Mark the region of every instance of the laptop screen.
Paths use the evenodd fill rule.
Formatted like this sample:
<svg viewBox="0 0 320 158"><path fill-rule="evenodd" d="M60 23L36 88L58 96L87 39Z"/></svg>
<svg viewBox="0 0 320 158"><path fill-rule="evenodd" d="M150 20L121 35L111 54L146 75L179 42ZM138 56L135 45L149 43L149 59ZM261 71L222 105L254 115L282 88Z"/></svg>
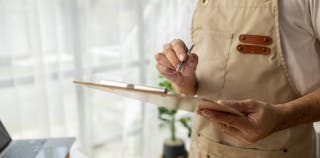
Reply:
<svg viewBox="0 0 320 158"><path fill-rule="evenodd" d="M10 136L6 130L4 126L0 120L0 152L5 149L8 144L9 146L9 144L11 141L12 140Z"/></svg>

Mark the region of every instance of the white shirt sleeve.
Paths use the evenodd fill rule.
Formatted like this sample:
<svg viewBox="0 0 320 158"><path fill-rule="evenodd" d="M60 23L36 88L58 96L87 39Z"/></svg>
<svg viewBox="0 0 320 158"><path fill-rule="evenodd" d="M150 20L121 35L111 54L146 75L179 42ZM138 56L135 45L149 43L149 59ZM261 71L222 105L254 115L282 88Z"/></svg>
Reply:
<svg viewBox="0 0 320 158"><path fill-rule="evenodd" d="M309 0L309 2L311 18L312 26L316 37L320 42L320 1L318 0Z"/></svg>

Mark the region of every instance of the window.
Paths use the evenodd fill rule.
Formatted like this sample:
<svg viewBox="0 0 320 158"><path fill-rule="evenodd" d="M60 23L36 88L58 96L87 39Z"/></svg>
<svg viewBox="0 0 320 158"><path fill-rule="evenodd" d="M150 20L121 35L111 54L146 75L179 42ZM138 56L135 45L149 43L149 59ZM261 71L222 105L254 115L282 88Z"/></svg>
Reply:
<svg viewBox="0 0 320 158"><path fill-rule="evenodd" d="M150 157L150 154L159 155L161 151L162 137L152 139L154 148L151 147L147 139L158 128L156 107L144 105L140 102L89 89L78 87L72 84L73 79L86 80L100 80L104 79L156 85L157 72L155 71L153 57L156 52L161 50L162 44L174 38L189 39L189 35L185 36L190 28L189 23L183 22L187 19L191 20L193 2L162 0L122 0L116 1L94 0L12 0L8 1L0 1L0 94L2 101L0 108L0 117L14 138L24 138L70 136L77 136L76 148L93 157Z"/></svg>

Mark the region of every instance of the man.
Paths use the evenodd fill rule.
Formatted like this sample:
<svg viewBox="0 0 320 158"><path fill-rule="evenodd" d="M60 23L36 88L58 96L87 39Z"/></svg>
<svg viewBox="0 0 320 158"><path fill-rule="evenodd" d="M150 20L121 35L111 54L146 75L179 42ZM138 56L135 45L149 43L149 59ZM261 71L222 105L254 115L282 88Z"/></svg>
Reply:
<svg viewBox="0 0 320 158"><path fill-rule="evenodd" d="M316 158L316 144L315 133L312 123L320 120L320 0L278 0L237 0L200 0L193 18L192 31L192 39L195 47L191 55L186 54L187 48L182 40L174 40L164 46L163 51L156 55L157 68L165 77L171 81L177 93L195 95L213 100L222 105L232 107L246 115L241 117L207 109L208 105L198 105L196 112L191 143L190 157L195 158L211 157L224 158L267 158L271 157L280 158L290 157L297 158ZM180 61L186 61L182 72L176 72L177 66Z"/></svg>

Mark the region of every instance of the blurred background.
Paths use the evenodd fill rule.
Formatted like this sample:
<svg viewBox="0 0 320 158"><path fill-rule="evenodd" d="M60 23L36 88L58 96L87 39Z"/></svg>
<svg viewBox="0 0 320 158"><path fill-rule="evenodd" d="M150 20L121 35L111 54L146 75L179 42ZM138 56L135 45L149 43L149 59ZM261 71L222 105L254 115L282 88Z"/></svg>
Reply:
<svg viewBox="0 0 320 158"><path fill-rule="evenodd" d="M158 110L155 106L97 91L75 86L72 81L76 79L90 81L111 80L158 86L158 74L155 68L154 55L162 49L163 44L175 38L181 38L190 46L191 21L195 6L196 0L54 0L0 0L0 118L11 134L14 139L75 136L77 140L71 152L71 157L80 158L156 158L161 156L163 140L169 137L168 129L159 128ZM189 139L184 128L178 128L178 137L183 138L189 147ZM319 122L316 128L320 131ZM180 116L186 114L179 111Z"/></svg>
<svg viewBox="0 0 320 158"><path fill-rule="evenodd" d="M14 139L53 137L76 136L77 141L72 151L74 157L80 158L80 156L98 158L141 158L160 157L164 138L168 137L169 131L160 129L157 117L158 112L155 106L97 91L77 87L71 82L75 79L80 80L111 80L145 84L156 87L158 74L155 68L154 55L161 50L164 43L176 38L180 38L190 44L190 36L191 20L196 0L63 0L0 0L0 94L1 98L0 111L0 118L11 134ZM186 131L180 130L180 136L188 142Z"/></svg>

